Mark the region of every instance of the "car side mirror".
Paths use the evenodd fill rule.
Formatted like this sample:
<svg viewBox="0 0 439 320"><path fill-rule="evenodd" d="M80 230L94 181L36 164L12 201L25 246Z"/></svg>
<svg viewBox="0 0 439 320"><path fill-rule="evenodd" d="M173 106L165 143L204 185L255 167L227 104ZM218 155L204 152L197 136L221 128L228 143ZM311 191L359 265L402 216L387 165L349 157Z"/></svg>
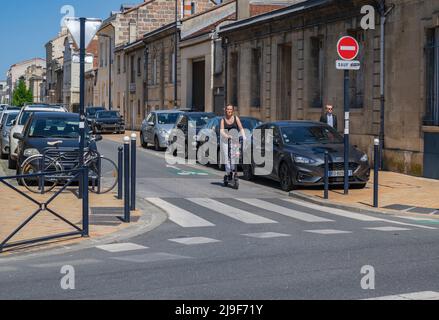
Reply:
<svg viewBox="0 0 439 320"><path fill-rule="evenodd" d="M155 124L154 122L148 122L148 123L149 126L153 126L154 128Z"/></svg>
<svg viewBox="0 0 439 320"><path fill-rule="evenodd" d="M16 132L16 133L13 134L13 136L14 138L19 140L23 140L24 138L23 134L21 133Z"/></svg>
<svg viewBox="0 0 439 320"><path fill-rule="evenodd" d="M97 142L104 140L103 139L102 135L95 135L94 141L95 140Z"/></svg>
<svg viewBox="0 0 439 320"><path fill-rule="evenodd" d="M12 122L12 126L14 126L16 124L16 120L13 120Z"/></svg>
<svg viewBox="0 0 439 320"><path fill-rule="evenodd" d="M273 144L276 146L280 146L281 143L279 138L277 137L275 137L273 141Z"/></svg>

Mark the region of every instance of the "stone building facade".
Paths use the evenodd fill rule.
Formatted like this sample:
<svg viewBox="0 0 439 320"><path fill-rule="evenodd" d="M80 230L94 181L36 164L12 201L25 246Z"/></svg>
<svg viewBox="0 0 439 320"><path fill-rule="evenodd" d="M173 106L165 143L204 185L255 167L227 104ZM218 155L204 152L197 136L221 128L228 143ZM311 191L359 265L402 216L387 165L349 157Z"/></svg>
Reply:
<svg viewBox="0 0 439 320"><path fill-rule="evenodd" d="M0 80L0 104L7 104L9 103L9 99L7 87L7 81L5 80Z"/></svg>
<svg viewBox="0 0 439 320"><path fill-rule="evenodd" d="M121 95L121 91L116 90L112 90L110 99L108 91L109 86L114 87L115 61L115 49L135 42L142 39L143 35L175 21L175 1L163 0L145 0L143 3L132 6L123 5L119 12L112 13L110 17L106 19L98 31L99 41L99 59L97 87L100 99L99 104L103 106L109 106L110 100L113 108L114 102L118 100L118 94ZM216 5L216 2L212 0L177 0L178 19L181 19L196 12L203 11ZM127 108L130 102L127 93L124 101ZM110 71L112 80L110 85ZM129 62L124 62L127 67Z"/></svg>
<svg viewBox="0 0 439 320"><path fill-rule="evenodd" d="M62 70L63 66L65 39L68 34L67 28L64 27L55 38L51 39L45 46L46 50L46 61L47 65L46 69L45 96L44 101L48 103L63 103L62 86L59 86L59 83L62 83L62 79L58 79L58 75L63 75Z"/></svg>
<svg viewBox="0 0 439 320"><path fill-rule="evenodd" d="M363 0L341 1L307 0L288 7L233 23L220 29L220 35L225 41L228 68L223 77L223 83L227 83L226 93L227 101L239 107L240 114L256 116L265 121L290 119L299 120L319 120L325 104L333 104L337 115L343 120L343 72L336 70L335 63L337 59L336 44L341 35L351 35L359 40L361 53L358 58L361 63L361 70L350 74L351 141L372 156L373 140L380 132L380 37L379 10L376 11L376 24L374 30L365 30L360 27L362 5L375 5L380 2ZM388 16L385 31L385 70L383 75L385 79L384 146L384 164L386 169L422 176L439 178L439 170L433 169L435 159L439 160L439 150L433 150L439 143L438 67L439 53L439 1L401 0L396 3ZM386 8L391 8L392 4L385 0ZM343 121L339 121L341 125L339 131L343 131Z"/></svg>
<svg viewBox="0 0 439 320"><path fill-rule="evenodd" d="M42 103L44 99L45 87L46 68L42 66L34 65L30 65L26 70L24 76L25 83L27 88L32 92L33 98L33 103Z"/></svg>

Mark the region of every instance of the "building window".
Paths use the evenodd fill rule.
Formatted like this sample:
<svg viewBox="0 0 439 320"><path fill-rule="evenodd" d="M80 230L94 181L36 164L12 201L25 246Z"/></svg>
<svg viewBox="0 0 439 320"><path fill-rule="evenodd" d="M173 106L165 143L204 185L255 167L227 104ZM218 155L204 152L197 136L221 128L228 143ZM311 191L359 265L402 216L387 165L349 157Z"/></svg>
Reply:
<svg viewBox="0 0 439 320"><path fill-rule="evenodd" d="M424 119L424 125L439 126L439 27L434 29L428 30L427 39L426 57L427 83L427 106L426 115Z"/></svg>
<svg viewBox="0 0 439 320"><path fill-rule="evenodd" d="M311 56L310 63L311 61L310 72L310 81L308 82L308 86L310 91L311 99L311 108L323 108L323 92L324 70L324 58L323 37L312 37L310 40L310 50Z"/></svg>
<svg viewBox="0 0 439 320"><path fill-rule="evenodd" d="M141 105L140 100L138 100L138 104L137 113L140 118L141 115Z"/></svg>
<svg viewBox="0 0 439 320"><path fill-rule="evenodd" d="M117 57L117 74L120 74L121 72L121 58L119 54Z"/></svg>
<svg viewBox="0 0 439 320"><path fill-rule="evenodd" d="M103 60L104 54L103 47L103 43L100 43L100 48L99 52L100 58L100 67L103 67L104 63L103 61L105 60Z"/></svg>
<svg viewBox="0 0 439 320"><path fill-rule="evenodd" d="M131 70L130 74L131 73L130 75L131 83L135 83L135 57L133 56L131 56L130 63L131 67L130 72Z"/></svg>
<svg viewBox="0 0 439 320"><path fill-rule="evenodd" d="M358 71L349 71L350 81L350 107L354 109L364 108L364 97L365 83L364 79L365 75L365 67L363 67ZM356 60L360 61L361 66L365 66L365 53L367 50L365 47L366 44L365 39L365 34L363 30L357 30L353 31L349 31L349 35L355 38L358 42L360 46L360 52Z"/></svg>
<svg viewBox="0 0 439 320"><path fill-rule="evenodd" d="M142 71L141 63L141 59L140 56L137 60L137 76L140 77L141 75L141 69Z"/></svg>
<svg viewBox="0 0 439 320"><path fill-rule="evenodd" d="M124 55L122 55L122 59L123 71L124 75L126 72L126 60Z"/></svg>
<svg viewBox="0 0 439 320"><path fill-rule="evenodd" d="M169 64L169 83L175 84L175 54L173 51L169 56L169 61L168 66Z"/></svg>
<svg viewBox="0 0 439 320"><path fill-rule="evenodd" d="M251 62L251 72L250 76L251 82L251 107L261 107L261 83L262 65L261 60L262 56L262 52L261 48L252 49Z"/></svg>
<svg viewBox="0 0 439 320"><path fill-rule="evenodd" d="M157 66L157 57L154 57L152 63L152 85L156 85L157 83L157 71L158 73Z"/></svg>
<svg viewBox="0 0 439 320"><path fill-rule="evenodd" d="M238 54L237 52L233 52L231 53L230 66L230 94L229 103L233 104L234 106L238 106L238 75L239 61Z"/></svg>

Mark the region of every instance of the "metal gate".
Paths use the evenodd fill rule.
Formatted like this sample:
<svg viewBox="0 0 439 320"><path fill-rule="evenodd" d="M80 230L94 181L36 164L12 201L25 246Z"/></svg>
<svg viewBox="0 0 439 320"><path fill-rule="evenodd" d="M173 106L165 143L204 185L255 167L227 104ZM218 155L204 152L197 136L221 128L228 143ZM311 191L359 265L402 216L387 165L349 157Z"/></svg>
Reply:
<svg viewBox="0 0 439 320"><path fill-rule="evenodd" d="M428 178L439 179L439 133L425 133L424 138L424 177Z"/></svg>

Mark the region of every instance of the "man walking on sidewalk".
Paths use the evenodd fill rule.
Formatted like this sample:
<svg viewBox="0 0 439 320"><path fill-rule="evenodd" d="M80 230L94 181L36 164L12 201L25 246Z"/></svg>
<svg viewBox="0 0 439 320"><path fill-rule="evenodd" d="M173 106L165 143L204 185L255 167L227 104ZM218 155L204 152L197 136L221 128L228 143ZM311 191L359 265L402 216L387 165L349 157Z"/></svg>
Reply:
<svg viewBox="0 0 439 320"><path fill-rule="evenodd" d="M320 122L325 123L332 127L336 130L338 129L338 124L337 117L334 113L333 115L333 106L331 105L326 105L326 113L320 117Z"/></svg>

